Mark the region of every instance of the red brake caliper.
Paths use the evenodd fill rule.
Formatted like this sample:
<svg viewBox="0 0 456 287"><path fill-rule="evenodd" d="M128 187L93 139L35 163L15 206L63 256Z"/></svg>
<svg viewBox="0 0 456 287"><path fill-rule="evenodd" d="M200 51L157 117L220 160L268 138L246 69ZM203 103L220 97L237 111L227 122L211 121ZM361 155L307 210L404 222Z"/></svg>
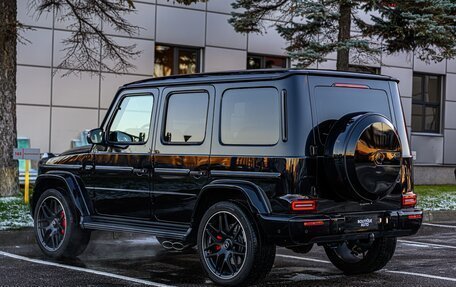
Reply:
<svg viewBox="0 0 456 287"><path fill-rule="evenodd" d="M221 241L223 239L221 235L217 235L216 238L217 240ZM221 246L220 245L216 245L215 248L218 252L221 248Z"/></svg>
<svg viewBox="0 0 456 287"><path fill-rule="evenodd" d="M60 231L63 236L65 234L66 224L66 219L65 214L62 210L61 215L62 222L61 220L61 225L63 229Z"/></svg>

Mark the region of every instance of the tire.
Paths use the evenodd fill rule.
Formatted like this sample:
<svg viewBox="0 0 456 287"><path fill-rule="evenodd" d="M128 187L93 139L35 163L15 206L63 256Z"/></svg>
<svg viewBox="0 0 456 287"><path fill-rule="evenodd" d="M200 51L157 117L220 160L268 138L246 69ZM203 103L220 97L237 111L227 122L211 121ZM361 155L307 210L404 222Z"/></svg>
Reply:
<svg viewBox="0 0 456 287"><path fill-rule="evenodd" d="M80 228L78 220L78 215L73 204L61 191L54 189L48 189L39 197L34 213L34 231L36 240L43 253L49 257L57 259L64 258L74 258L81 254L86 248L90 239L91 232Z"/></svg>
<svg viewBox="0 0 456 287"><path fill-rule="evenodd" d="M203 269L210 279L217 284L225 286L243 286L257 283L267 275L273 266L276 250L275 245L265 241L259 231L250 213L240 205L230 202L219 202L210 207L203 216L199 225L197 242L198 244L198 251ZM218 226L214 227L214 222L217 222Z"/></svg>
<svg viewBox="0 0 456 287"><path fill-rule="evenodd" d="M335 266L347 275L364 274L374 272L383 268L390 260L394 254L397 240L394 236L393 238L379 238L374 241L370 247L365 249L364 255L357 257L350 252L354 250L348 246L352 246L353 242L346 242L336 247L325 246L325 251L329 259L333 264Z"/></svg>

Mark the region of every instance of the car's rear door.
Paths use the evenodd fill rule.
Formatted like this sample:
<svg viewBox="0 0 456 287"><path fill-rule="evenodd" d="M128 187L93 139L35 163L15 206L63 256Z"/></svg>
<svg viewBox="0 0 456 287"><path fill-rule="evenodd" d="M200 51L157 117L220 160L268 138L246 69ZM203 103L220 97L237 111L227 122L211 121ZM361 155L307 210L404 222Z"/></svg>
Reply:
<svg viewBox="0 0 456 287"><path fill-rule="evenodd" d="M208 171L210 156L213 110L215 89L211 86L181 86L179 87L170 87L163 89L160 105L160 112L157 125L157 134L155 139L154 160L153 196L154 200L153 211L156 220L162 222L189 223L197 197L201 189L208 181Z"/></svg>

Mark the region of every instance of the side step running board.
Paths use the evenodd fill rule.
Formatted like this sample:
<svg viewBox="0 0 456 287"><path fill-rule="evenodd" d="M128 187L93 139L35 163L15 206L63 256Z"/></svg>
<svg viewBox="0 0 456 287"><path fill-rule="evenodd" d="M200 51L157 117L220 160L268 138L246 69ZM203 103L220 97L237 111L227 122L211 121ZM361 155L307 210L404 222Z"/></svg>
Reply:
<svg viewBox="0 0 456 287"><path fill-rule="evenodd" d="M119 232L126 232L146 234L156 236L179 240L185 240L190 231L190 226L182 225L183 226L174 225L151 223L140 224L136 223L135 224L127 223L116 222L104 220L96 220L86 219L82 221L81 226L84 229L98 230L102 231Z"/></svg>

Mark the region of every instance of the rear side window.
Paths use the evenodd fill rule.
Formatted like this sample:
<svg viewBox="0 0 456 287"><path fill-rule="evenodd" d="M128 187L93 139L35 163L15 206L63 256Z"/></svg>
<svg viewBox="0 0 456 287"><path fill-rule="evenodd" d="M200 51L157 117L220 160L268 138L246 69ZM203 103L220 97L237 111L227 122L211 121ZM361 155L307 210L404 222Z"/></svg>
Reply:
<svg viewBox="0 0 456 287"><path fill-rule="evenodd" d="M232 89L225 91L222 98L221 113L221 127L220 125L221 143L228 145L273 145L277 143L279 139L280 129L280 100L278 91L274 88L251 88L247 89Z"/></svg>
<svg viewBox="0 0 456 287"><path fill-rule="evenodd" d="M204 92L194 92L192 93L176 93L168 97L166 118L165 122L164 139L164 143L189 144L198 144L203 142L205 137L206 126L208 107L209 95Z"/></svg>
<svg viewBox="0 0 456 287"><path fill-rule="evenodd" d="M320 86L315 88L315 95L316 111L318 123L318 140L324 145L332 127L337 120L347 114L361 112L372 112L381 114L392 120L389 104L388 95L384 90L374 89L365 89L341 87L336 87Z"/></svg>
<svg viewBox="0 0 456 287"><path fill-rule="evenodd" d="M389 105L388 97L385 91L373 89L362 89L330 87L318 87L315 89L316 107L317 109L318 123L321 123L327 120L337 120L346 114L358 112L372 112L382 114L391 120L391 113Z"/></svg>

